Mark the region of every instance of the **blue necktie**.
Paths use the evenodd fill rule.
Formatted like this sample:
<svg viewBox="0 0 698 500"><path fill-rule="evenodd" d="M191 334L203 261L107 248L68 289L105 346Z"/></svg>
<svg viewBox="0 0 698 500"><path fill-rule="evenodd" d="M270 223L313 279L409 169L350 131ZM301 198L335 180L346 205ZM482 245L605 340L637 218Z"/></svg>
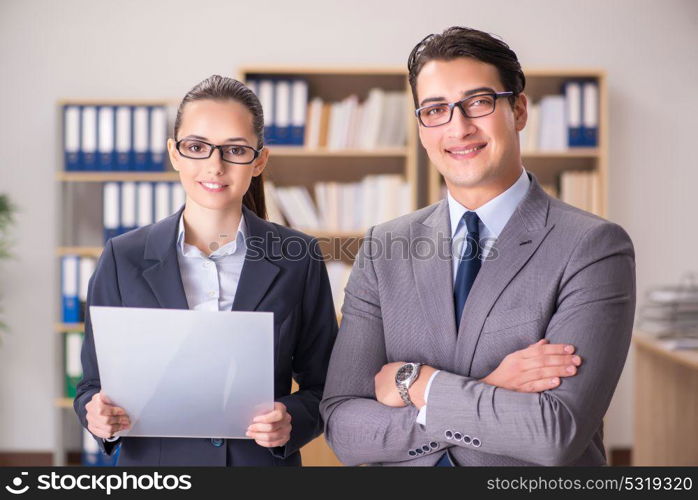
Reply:
<svg viewBox="0 0 698 500"><path fill-rule="evenodd" d="M481 267L479 241L479 217L475 212L469 211L464 214L467 231L467 245L462 254L457 271L454 289L454 297L456 320L456 325L458 329L465 304L472 286Z"/></svg>

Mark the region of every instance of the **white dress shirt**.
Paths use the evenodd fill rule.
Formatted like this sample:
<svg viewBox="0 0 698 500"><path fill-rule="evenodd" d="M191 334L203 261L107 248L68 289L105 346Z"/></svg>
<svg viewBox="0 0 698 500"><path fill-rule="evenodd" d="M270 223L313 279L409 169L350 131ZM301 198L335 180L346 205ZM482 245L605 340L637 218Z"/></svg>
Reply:
<svg viewBox="0 0 698 500"><path fill-rule="evenodd" d="M182 214L179 224L179 232L177 242L179 268L188 305L190 310L221 311L231 311L247 250L245 241L246 231L244 217L241 217L235 238L213 252L208 256L196 247L185 242L185 231Z"/></svg>
<svg viewBox="0 0 698 500"><path fill-rule="evenodd" d="M480 220L479 225L479 231L480 243L483 249L482 254L485 260L489 252L516 209L525 196L529 188L530 180L524 168L514 184L505 191L475 210ZM454 285L462 252L468 248L462 244L467 243L467 230L463 215L469 210L453 198L449 192L447 196L449 208L452 248L453 281ZM426 405L420 409L416 422L422 425L426 425ZM424 399L426 404L431 385L439 371L437 370L430 378L425 390Z"/></svg>

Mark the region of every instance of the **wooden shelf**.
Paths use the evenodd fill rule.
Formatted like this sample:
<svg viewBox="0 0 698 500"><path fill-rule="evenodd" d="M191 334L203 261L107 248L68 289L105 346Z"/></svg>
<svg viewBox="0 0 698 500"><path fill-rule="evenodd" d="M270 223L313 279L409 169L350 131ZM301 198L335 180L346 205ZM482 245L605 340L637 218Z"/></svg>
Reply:
<svg viewBox="0 0 698 500"><path fill-rule="evenodd" d="M103 250L103 247L85 247L78 246L74 247L58 247L56 250L56 256L76 255L86 257L93 257L98 258L101 254Z"/></svg>
<svg viewBox="0 0 698 500"><path fill-rule="evenodd" d="M54 403L55 407L60 408L72 409L73 407L73 403L74 399L72 398L63 397L61 398L55 398Z"/></svg>
<svg viewBox="0 0 698 500"><path fill-rule="evenodd" d="M84 331L84 323L55 323L54 326L54 330L58 333L63 333L77 331Z"/></svg>
<svg viewBox="0 0 698 500"><path fill-rule="evenodd" d="M155 99L151 100L145 99L89 99L81 98L71 99L61 99L57 101L58 106L74 105L91 106L120 106L124 105L129 106L178 106L180 101L177 99Z"/></svg>
<svg viewBox="0 0 698 500"><path fill-rule="evenodd" d="M359 66L353 67L334 67L330 66L324 67L282 66L275 66L255 65L253 66L241 67L236 70L239 75L259 74L282 75L344 75L367 76L385 75L402 76L407 76L407 72L406 68L400 66L390 67Z"/></svg>
<svg viewBox="0 0 698 500"><path fill-rule="evenodd" d="M309 149L299 146L295 147L291 146L268 146L272 156L295 157L389 157L406 157L409 151L405 148L391 148L372 150L365 150L349 149L339 150L317 149L318 150Z"/></svg>
<svg viewBox="0 0 698 500"><path fill-rule="evenodd" d="M155 182L162 181L179 181L179 175L177 171L157 172L63 172L56 173L56 180L63 182L102 182L121 181L125 182L132 181Z"/></svg>
<svg viewBox="0 0 698 500"><path fill-rule="evenodd" d="M557 151L525 151L521 153L523 159L535 159L542 158L540 159L553 158L565 159L586 158L598 158L600 154L599 148L571 148L567 150Z"/></svg>
<svg viewBox="0 0 698 500"><path fill-rule="evenodd" d="M321 230L301 229L297 229L314 237L324 239L359 239L364 237L365 231L336 232Z"/></svg>

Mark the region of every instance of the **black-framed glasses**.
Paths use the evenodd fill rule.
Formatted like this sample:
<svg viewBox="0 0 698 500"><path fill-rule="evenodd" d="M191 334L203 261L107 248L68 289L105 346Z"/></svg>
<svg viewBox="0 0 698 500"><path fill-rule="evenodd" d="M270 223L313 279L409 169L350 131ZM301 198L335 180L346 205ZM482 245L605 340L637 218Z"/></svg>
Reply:
<svg viewBox="0 0 698 500"><path fill-rule="evenodd" d="M458 107L467 118L478 118L492 114L495 110L497 98L513 96L512 90L505 92L491 92L474 95L453 103L443 103L428 105L417 109L415 113L422 126L427 127L435 127L447 124L451 121L454 112L454 108Z"/></svg>
<svg viewBox="0 0 698 500"><path fill-rule="evenodd" d="M215 145L208 143L198 139L189 138L185 138L176 142L176 149L183 157L196 160L207 159L211 157L215 149L219 149L223 161L235 164L250 164L257 158L262 151L263 147L258 150L250 146L237 144Z"/></svg>

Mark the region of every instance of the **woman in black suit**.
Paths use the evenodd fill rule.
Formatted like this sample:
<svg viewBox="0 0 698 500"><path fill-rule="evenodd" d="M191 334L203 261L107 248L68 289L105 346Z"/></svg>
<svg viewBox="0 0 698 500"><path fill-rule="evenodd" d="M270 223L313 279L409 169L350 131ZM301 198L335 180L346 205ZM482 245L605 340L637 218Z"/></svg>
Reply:
<svg viewBox="0 0 698 500"><path fill-rule="evenodd" d="M262 173L269 159L269 150L264 147L262 107L255 94L239 81L214 75L194 87L181 101L175 122L174 137L167 141L170 159L186 192L186 203L177 213L161 221L108 240L89 286L88 305L209 310L269 311L274 312L275 402L273 411L255 418L246 432L250 439L114 437L117 432L130 428L129 416L102 394L88 307L82 356L83 373L74 406L82 424L96 437L102 449L110 455L120 445L119 465L301 465L299 449L323 431L318 408L322 395L328 362L336 334L337 325L327 273L315 239L266 220ZM290 395L292 377L297 381L300 390Z"/></svg>

